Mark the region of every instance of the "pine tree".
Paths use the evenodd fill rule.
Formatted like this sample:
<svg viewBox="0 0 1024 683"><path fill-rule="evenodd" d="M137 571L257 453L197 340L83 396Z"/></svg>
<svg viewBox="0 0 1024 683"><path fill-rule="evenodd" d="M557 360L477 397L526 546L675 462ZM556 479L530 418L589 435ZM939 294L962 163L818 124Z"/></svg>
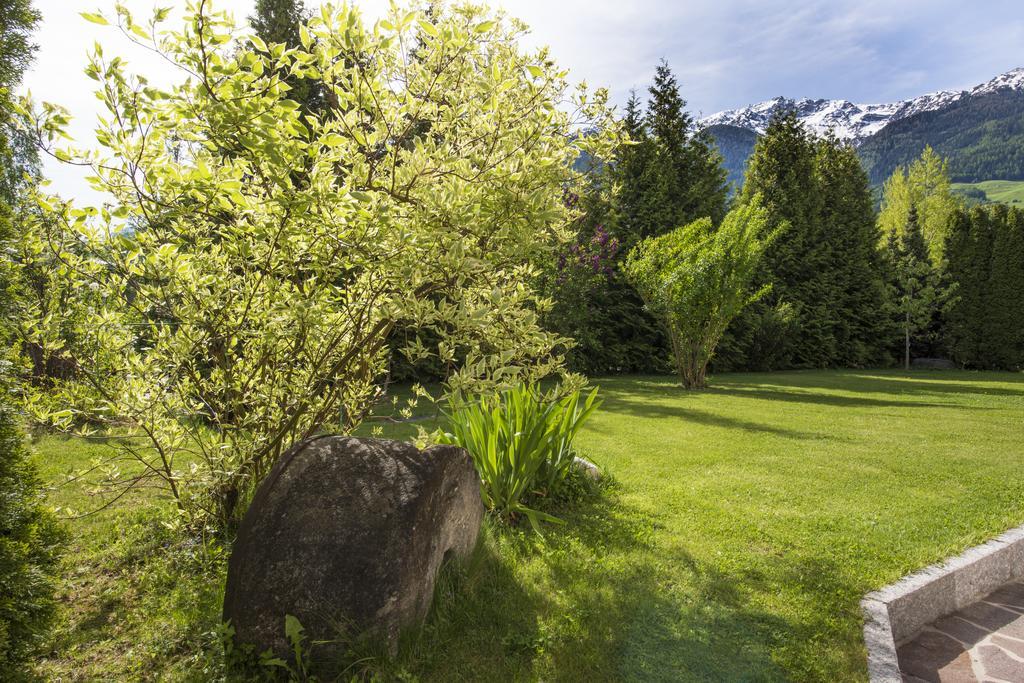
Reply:
<svg viewBox="0 0 1024 683"><path fill-rule="evenodd" d="M249 18L250 24L258 36L268 45L282 43L288 48L294 48L301 45L300 25L308 19L308 12L302 0L256 0L254 14ZM289 75L285 80L292 89L290 97L301 105L305 113L314 114L322 112L326 107L326 94L319 82Z"/></svg>
<svg viewBox="0 0 1024 683"><path fill-rule="evenodd" d="M888 245L894 277L894 299L896 312L903 336L903 366L909 370L912 356L912 349L916 346L927 346L927 342L917 338L931 327L937 311L942 302L942 293L939 286L938 275L931 263L927 246L915 206L911 206L906 225L899 236L895 231L890 233Z"/></svg>
<svg viewBox="0 0 1024 683"><path fill-rule="evenodd" d="M773 225L787 225L782 234L768 249L760 281L773 287L771 294L749 310L737 325L737 329L748 326L748 339L739 343L748 366L767 369L789 366L804 367L826 367L835 363L838 357L835 337L834 294L829 268L832 258L822 225L823 199L816 182L816 143L792 111L773 118L750 160L740 201L746 203L758 194L763 197L770 211ZM784 332L791 342L785 357L758 358L753 351L758 339L763 339L765 321L775 321L784 305L788 307L792 318ZM780 330L772 329L772 334L777 337Z"/></svg>
<svg viewBox="0 0 1024 683"><path fill-rule="evenodd" d="M694 121L687 111L675 77L667 63L663 61L656 69L653 83L649 90L650 97L646 117L647 128L654 143L655 152L653 162L662 182L661 191L665 198L658 204L663 210L655 231L646 235L660 234L703 217L710 217L716 225L725 215L728 194L727 175L716 147L706 134L694 131Z"/></svg>
<svg viewBox="0 0 1024 683"><path fill-rule="evenodd" d="M843 367L861 367L877 365L885 361L885 346L889 325L885 312L886 292L878 246L880 239L869 180L854 149L831 134L818 142L816 161L816 181L822 201L821 225L823 229L826 249L829 295L835 315L832 333L836 346L836 356L832 362Z"/></svg>

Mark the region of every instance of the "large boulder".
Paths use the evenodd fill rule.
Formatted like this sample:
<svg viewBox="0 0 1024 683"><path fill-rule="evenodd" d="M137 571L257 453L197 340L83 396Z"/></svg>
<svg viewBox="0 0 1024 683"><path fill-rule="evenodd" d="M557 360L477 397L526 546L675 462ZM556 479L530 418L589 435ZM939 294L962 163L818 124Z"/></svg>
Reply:
<svg viewBox="0 0 1024 683"><path fill-rule="evenodd" d="M467 557L475 546L484 511L480 495L480 481L467 451L453 446L435 446L422 451L407 443L386 440L328 436L307 440L282 457L259 488L241 524L229 562L223 617L233 625L237 642L253 644L259 653L269 648L283 657L289 650L284 631L285 615L298 617L311 641L339 641L343 627L348 636L369 634L386 640L393 651L401 629L421 622L430 608L437 572L449 557Z"/></svg>

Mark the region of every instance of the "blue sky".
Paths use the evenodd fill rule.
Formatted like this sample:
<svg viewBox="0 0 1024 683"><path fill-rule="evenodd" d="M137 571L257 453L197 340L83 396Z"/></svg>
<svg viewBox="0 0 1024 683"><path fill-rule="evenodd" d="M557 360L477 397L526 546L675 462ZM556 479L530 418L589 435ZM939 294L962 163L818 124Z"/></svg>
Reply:
<svg viewBox="0 0 1024 683"><path fill-rule="evenodd" d="M774 0L614 0L496 0L498 4L533 27L532 43L551 45L553 56L579 79L611 88L615 102L624 102L631 88L644 89L657 62L666 57L676 72L692 111L706 115L783 95L789 97L840 98L858 102L887 102L938 90L967 88L1024 63L1024 0ZM111 10L114 0L34 0L45 19L35 39L40 46L35 65L24 81L37 99L62 103L77 116L71 132L83 143L89 139L98 106L92 94L93 83L82 74L87 50L99 39L108 54L121 53L156 81L167 66L122 42L111 30L88 23L79 17L79 11ZM60 193L93 199L79 171L51 164L46 169ZM184 6L184 0L121 0L140 16L147 16L155 4ZM249 14L255 0L213 0L215 6L231 9L240 20ZM387 0L358 1L370 18L381 12Z"/></svg>

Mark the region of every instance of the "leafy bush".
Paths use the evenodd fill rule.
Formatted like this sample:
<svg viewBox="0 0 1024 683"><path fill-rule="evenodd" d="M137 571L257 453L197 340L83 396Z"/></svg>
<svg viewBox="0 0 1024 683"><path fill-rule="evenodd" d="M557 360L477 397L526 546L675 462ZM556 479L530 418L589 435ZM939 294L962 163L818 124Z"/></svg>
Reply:
<svg viewBox="0 0 1024 683"><path fill-rule="evenodd" d="M41 505L39 479L27 456L20 431L11 410L0 404L0 669L12 676L38 646L53 616L54 579L63 533L53 518Z"/></svg>
<svg viewBox="0 0 1024 683"><path fill-rule="evenodd" d="M328 6L301 28L301 44L289 49L237 31L230 18L194 2L180 31L165 29L166 10L158 10L148 31L118 4L115 17L84 16L137 35L153 34L153 49L191 76L165 92L128 73L125 60L96 51L87 69L109 114L97 135L98 151L57 150L53 154L91 164L95 183L111 200L104 208L67 206L53 198L37 197L47 219L34 222L19 256L26 266L58 276L54 286L72 310L84 312L72 345L57 324L67 318L43 302L27 306L21 324L26 340L47 352L60 351L75 361L75 376L29 392L25 408L37 421L68 430L88 418L127 435L115 457L137 461L141 468L123 468L110 461L96 471L116 493L153 486L167 490L189 525L228 529L243 516L249 497L283 451L344 415L340 429L352 432L379 398L390 358L399 351L412 363L438 362L454 387L475 393L560 372L563 339L542 329L538 321L548 302L534 290L538 260L568 238L567 228L578 212L566 206L562 194L581 180L571 166L583 151L606 158L619 135L605 92L576 91L544 50L526 52L520 23L471 4L409 13L394 5L386 18L368 25L351 5ZM50 145L58 143L69 115L52 104L37 112L27 103L18 110ZM305 117L285 74L317 84L330 94L330 115ZM584 124L594 135L571 134Z"/></svg>
<svg viewBox="0 0 1024 683"><path fill-rule="evenodd" d="M539 520L552 521L556 519L529 506L531 498L554 495L569 477L574 458L573 441L580 428L599 405L596 387L583 401L579 390L560 398L546 397L536 384L524 385L496 394L469 401L457 396L450 400L449 422L451 430L443 435L442 442L461 446L469 451L482 481L481 491L485 505L499 514L513 517L523 514L536 529Z"/></svg>
<svg viewBox="0 0 1024 683"><path fill-rule="evenodd" d="M705 387L707 367L727 326L745 306L763 296L770 289L767 285L751 293L751 286L765 250L779 232L768 230L769 214L756 195L751 202L732 210L716 229L709 218L699 220L658 237L645 239L630 252L625 267L626 275L637 289L648 307L663 323L670 340L676 369L685 388L693 389Z"/></svg>

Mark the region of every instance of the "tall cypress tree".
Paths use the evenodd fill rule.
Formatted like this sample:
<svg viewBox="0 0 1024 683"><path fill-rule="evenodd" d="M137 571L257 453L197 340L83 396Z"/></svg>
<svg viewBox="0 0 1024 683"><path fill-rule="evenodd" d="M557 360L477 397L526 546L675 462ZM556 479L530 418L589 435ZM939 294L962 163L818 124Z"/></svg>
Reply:
<svg viewBox="0 0 1024 683"><path fill-rule="evenodd" d="M946 329L947 346L952 357L958 364L967 367L981 367L986 350L985 329L985 319L988 306L988 288L991 270L992 234L986 211L980 207L969 211L959 210L953 219L944 249L946 261L945 278L956 286L955 298L946 315L947 324Z"/></svg>

